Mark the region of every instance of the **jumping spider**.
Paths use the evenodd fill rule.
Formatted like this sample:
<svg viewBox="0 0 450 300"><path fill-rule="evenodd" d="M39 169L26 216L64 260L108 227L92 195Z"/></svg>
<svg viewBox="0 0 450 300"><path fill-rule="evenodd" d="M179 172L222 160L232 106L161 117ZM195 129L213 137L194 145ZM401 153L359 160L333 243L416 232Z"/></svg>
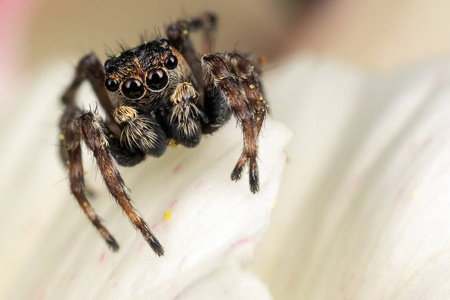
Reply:
<svg viewBox="0 0 450 300"><path fill-rule="evenodd" d="M68 167L71 191L86 215L112 250L117 252L119 244L104 226L88 201L83 174L80 141L83 140L93 155L110 194L114 197L132 223L142 234L158 257L164 254L163 248L132 204L125 185L116 164L124 166L133 166L143 161L147 155L158 157L163 155L170 140L190 148L198 145L203 134L211 134L225 124L233 114L243 129L244 147L239 159L231 175L232 181L240 180L244 165L249 164L249 183L251 192L256 193L259 189L257 157L257 141L266 113L266 104L259 79L260 70L253 56L245 53L233 52L223 54L210 53L200 57L194 49L189 38L189 33L201 29L204 34L204 45L209 49L212 44L212 34L216 26L216 17L210 13L189 21L179 21L169 26L166 31L167 39L157 39L108 58L103 68L95 54L90 54L82 58L77 67L75 77L62 98L65 109L60 121L61 137L61 155ZM75 95L85 78L90 82L101 106L106 112L106 120L102 121L94 112L81 110L75 103Z"/></svg>

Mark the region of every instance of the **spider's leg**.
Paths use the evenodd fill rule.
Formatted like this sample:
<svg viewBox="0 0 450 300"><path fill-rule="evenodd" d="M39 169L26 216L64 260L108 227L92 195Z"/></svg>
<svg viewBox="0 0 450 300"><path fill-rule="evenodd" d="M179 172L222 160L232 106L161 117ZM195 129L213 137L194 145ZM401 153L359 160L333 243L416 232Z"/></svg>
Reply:
<svg viewBox="0 0 450 300"><path fill-rule="evenodd" d="M244 166L248 160L249 166L249 176L250 190L254 193L258 192L259 188L259 178L257 160L257 144L259 132L266 113L265 109L258 102L262 94L255 74L245 68L253 69L250 62L243 58L248 65L243 66L236 64L216 53L212 53L202 57L201 59L204 77L205 87L209 98L220 96L225 99L226 103L231 109L237 120L242 126L244 137L244 149L232 174L231 178L234 180L239 180Z"/></svg>
<svg viewBox="0 0 450 300"><path fill-rule="evenodd" d="M117 167L114 159L110 152L105 134L105 130L103 125L92 112L87 112L78 117L78 122L81 135L87 146L92 152L96 161L101 174L110 193L116 200L135 227L139 230L155 253L159 256L164 254L163 248L151 231L149 227L131 203L131 200L127 193L127 189Z"/></svg>
<svg viewBox="0 0 450 300"><path fill-rule="evenodd" d="M79 109L73 105L68 105L62 118L61 126L64 134L64 138L62 141L63 146L66 150L67 159L67 163L69 171L70 187L73 194L86 215L99 232L108 245L113 251L117 251L119 249L119 245L114 238L102 224L99 218L90 204L87 198L85 188L84 173L82 163L82 157L80 143L80 134L77 125L77 120L81 113Z"/></svg>
<svg viewBox="0 0 450 300"><path fill-rule="evenodd" d="M198 85L200 90L200 94L202 94L202 72L198 54L195 50L189 37L190 32L202 29L204 30L204 53L209 53L211 48L213 47L214 40L213 35L216 27L217 19L215 15L210 13L206 13L198 18L195 18L189 21L179 21L172 24L166 29L166 35L170 42L182 55L187 62L192 71L195 81Z"/></svg>
<svg viewBox="0 0 450 300"><path fill-rule="evenodd" d="M80 86L85 79L89 81L98 99L100 104L107 114L107 118L106 123L109 129L117 135L120 134L120 130L113 120L113 115L114 107L108 94L104 86L105 74L103 67L95 54L91 53L83 57L79 62L77 66L75 76L72 82L63 95L62 98L63 103L67 105L75 104L75 96Z"/></svg>
<svg viewBox="0 0 450 300"><path fill-rule="evenodd" d="M190 23L190 31L195 32L193 31L201 30L203 31L202 50L202 54L206 54L214 51L215 43L215 35L217 27L217 18L215 14L207 12L199 17L190 20L189 25Z"/></svg>
<svg viewBox="0 0 450 300"><path fill-rule="evenodd" d="M79 62L77 66L74 78L70 85L66 90L62 97L62 102L67 106L75 106L75 97L79 88L85 79L89 81L98 99L100 104L106 112L107 114L106 124L108 128L109 134L112 137L120 135L120 130L118 126L114 121L112 115L114 107L104 86L105 73L103 68L96 55L92 53L83 57ZM67 161L67 156L68 154L63 144L64 135L61 135L60 150L60 155L63 161ZM61 133L63 133L63 128L61 128Z"/></svg>
<svg viewBox="0 0 450 300"><path fill-rule="evenodd" d="M249 58L237 52L226 53L225 56L235 71L242 84L243 89L250 105L254 118L253 123L254 137L258 138L260 132L267 112L268 105L264 97L261 83L258 78L260 72L256 62L251 62ZM244 150L232 174L232 180L239 180L246 160L246 154Z"/></svg>

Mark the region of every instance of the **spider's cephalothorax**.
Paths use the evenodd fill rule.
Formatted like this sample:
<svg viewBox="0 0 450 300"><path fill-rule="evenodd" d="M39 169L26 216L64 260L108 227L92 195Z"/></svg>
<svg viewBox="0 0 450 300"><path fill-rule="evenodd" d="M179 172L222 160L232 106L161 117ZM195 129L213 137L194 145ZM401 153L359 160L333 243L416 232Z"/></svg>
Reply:
<svg viewBox="0 0 450 300"><path fill-rule="evenodd" d="M133 166L144 160L147 155L158 157L164 154L170 139L186 147L194 147L198 145L203 134L211 134L223 125L233 114L242 127L244 135L244 148L231 175L232 180L240 179L244 167L248 162L250 190L255 194L259 188L257 157L257 142L266 112L266 104L258 76L260 72L256 60L249 54L234 52L224 54L210 53L200 56L195 52L189 39L189 32L199 29L204 31L206 49L212 48L212 35L217 19L211 14L206 14L189 22L180 21L169 26L166 32L167 38L147 42L109 58L103 68L94 54L87 55L80 60L74 80L62 97L66 108L60 122L61 132L61 157L67 162L71 189L80 206L112 250L117 251L119 246L113 237L102 224L90 204L86 195L81 157L80 143L82 139L92 152L109 191L135 226L142 234L157 255L163 255L164 250L143 219L132 205L123 180L116 165ZM75 94L84 79L88 79L108 117L103 121L92 111L83 112L75 103Z"/></svg>

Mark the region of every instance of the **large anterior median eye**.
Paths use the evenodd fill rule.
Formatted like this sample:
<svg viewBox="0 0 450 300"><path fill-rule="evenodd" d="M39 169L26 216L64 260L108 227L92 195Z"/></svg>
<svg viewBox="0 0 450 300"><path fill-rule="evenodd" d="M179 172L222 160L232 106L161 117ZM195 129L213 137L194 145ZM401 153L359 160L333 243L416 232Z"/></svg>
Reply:
<svg viewBox="0 0 450 300"><path fill-rule="evenodd" d="M148 74L146 80L147 85L150 90L155 91L159 91L163 89L167 86L168 82L168 76L166 72L162 69L152 69Z"/></svg>
<svg viewBox="0 0 450 300"><path fill-rule="evenodd" d="M127 79L122 85L122 92L124 96L130 99L139 99L144 95L145 91L144 87L142 83L142 82L137 79Z"/></svg>

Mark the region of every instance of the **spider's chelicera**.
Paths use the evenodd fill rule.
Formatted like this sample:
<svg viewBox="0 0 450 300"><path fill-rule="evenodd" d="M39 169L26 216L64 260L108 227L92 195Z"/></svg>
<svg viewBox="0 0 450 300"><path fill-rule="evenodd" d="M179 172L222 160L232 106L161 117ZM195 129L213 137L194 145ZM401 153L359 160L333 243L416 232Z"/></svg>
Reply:
<svg viewBox="0 0 450 300"><path fill-rule="evenodd" d="M158 157L164 154L170 140L190 148L198 145L203 134L211 134L220 128L233 114L243 129L244 148L231 175L232 180L240 180L244 166L248 163L250 190L255 194L259 189L257 154L257 142L266 112L266 104L259 79L260 71L255 58L247 53L232 52L223 54L209 53L200 57L194 49L189 39L189 33L198 29L203 30L205 49L211 49L212 36L216 23L216 17L210 13L188 22L180 21L169 26L166 32L167 38L147 42L109 58L102 67L95 54L90 54L80 59L74 80L62 97L65 108L60 124L61 132L61 155L68 166L71 191L88 217L113 251L117 251L119 247L115 239L102 224L89 202L86 195L81 156L80 141L83 140L96 159L97 165L109 191L134 225L141 233L158 256L163 255L163 248L131 203L126 187L116 165L133 166L143 161L147 155ZM104 121L91 111L83 111L75 104L75 95L84 78L90 82L101 105L108 115Z"/></svg>

